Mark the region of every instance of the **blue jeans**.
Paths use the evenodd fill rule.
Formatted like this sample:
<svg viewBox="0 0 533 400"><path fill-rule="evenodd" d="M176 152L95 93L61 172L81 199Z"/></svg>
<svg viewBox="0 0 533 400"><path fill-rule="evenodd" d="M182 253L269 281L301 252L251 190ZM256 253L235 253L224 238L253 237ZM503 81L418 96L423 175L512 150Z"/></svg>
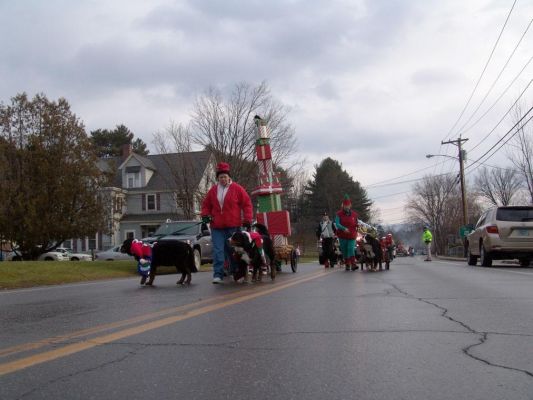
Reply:
<svg viewBox="0 0 533 400"><path fill-rule="evenodd" d="M230 264L230 274L236 269L236 263L232 256L232 249L228 241L232 234L240 228L237 227L231 227L233 228L211 229L211 236L213 248L213 277L218 277L223 279L224 275L224 261L227 260Z"/></svg>

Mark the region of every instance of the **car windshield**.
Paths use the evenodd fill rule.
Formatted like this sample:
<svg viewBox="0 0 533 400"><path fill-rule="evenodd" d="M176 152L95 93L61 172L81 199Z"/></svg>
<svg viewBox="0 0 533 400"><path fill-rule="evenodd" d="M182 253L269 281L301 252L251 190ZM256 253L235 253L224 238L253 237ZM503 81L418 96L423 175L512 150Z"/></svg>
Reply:
<svg viewBox="0 0 533 400"><path fill-rule="evenodd" d="M198 234L198 223L194 222L171 222L169 223L165 223L158 228L154 234L154 236L165 235L194 235Z"/></svg>
<svg viewBox="0 0 533 400"><path fill-rule="evenodd" d="M511 221L518 222L533 221L533 207L524 207L522 208L499 208L497 211L496 219L500 221Z"/></svg>

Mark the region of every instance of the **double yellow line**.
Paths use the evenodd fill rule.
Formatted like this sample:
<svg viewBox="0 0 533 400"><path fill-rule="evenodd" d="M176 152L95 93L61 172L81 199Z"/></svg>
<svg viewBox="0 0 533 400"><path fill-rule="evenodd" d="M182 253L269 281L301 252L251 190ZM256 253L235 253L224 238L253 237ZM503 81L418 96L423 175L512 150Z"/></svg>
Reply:
<svg viewBox="0 0 533 400"><path fill-rule="evenodd" d="M69 339L78 338L140 323L145 321L152 320L148 322L111 333L84 340L55 349L0 364L0 376L39 364L63 357L104 344L159 328L178 322L263 296L312 280L322 277L334 271L321 270L301 278L296 278L284 283L278 282L267 288L258 287L225 295L205 299L197 302L144 315L134 318L74 332L70 334L50 338L37 342L23 344L0 350L0 357L6 357L14 354L37 349L48 345L57 344Z"/></svg>

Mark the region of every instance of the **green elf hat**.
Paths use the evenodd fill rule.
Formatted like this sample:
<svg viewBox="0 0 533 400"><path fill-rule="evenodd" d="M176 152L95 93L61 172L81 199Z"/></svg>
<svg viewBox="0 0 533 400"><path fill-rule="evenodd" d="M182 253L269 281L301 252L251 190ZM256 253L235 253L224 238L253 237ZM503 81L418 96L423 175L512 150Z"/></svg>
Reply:
<svg viewBox="0 0 533 400"><path fill-rule="evenodd" d="M351 207L352 204L348 195L349 194L345 194L342 203L342 207L347 207L345 208Z"/></svg>

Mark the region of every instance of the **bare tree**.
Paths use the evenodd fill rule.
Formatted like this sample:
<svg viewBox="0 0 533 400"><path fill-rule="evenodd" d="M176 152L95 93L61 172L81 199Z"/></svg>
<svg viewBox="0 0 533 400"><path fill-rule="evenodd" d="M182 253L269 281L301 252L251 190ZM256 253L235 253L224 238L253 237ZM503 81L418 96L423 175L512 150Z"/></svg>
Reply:
<svg viewBox="0 0 533 400"><path fill-rule="evenodd" d="M526 122L519 127L517 133L507 147L507 157L513 164L523 179L526 189L529 193L529 200L533 205L533 127ZM525 108L523 104L517 103L514 110L514 120L519 121L528 113L532 110L524 112Z"/></svg>
<svg viewBox="0 0 533 400"><path fill-rule="evenodd" d="M490 170L484 166L475 179L475 189L477 193L491 204L495 206L503 205L504 206L510 205L512 200L515 196L522 186L522 181L516 170L510 169L497 168Z"/></svg>
<svg viewBox="0 0 533 400"><path fill-rule="evenodd" d="M426 176L422 181L415 184L412 193L409 197L406 208L410 218L416 223L421 225L425 225L429 224L433 234L434 244L438 253L443 254L446 246L446 236L448 233L447 225L456 217L450 216L450 212L461 212L461 205L460 196L458 192L456 176L448 175L441 175L439 176Z"/></svg>
<svg viewBox="0 0 533 400"><path fill-rule="evenodd" d="M200 186L200 179L196 166L195 154L192 151L192 136L189 128L182 125L171 122L164 132L157 132L154 136L153 143L156 149L162 156L169 173L161 175L166 177L168 186L173 192L173 199L177 208L185 219L193 219L195 216L195 205L200 203L206 192Z"/></svg>
<svg viewBox="0 0 533 400"><path fill-rule="evenodd" d="M229 97L225 98L219 90L211 88L196 100L192 115L193 134L192 139L195 143L213 151L217 160L229 162L232 167L232 177L247 187L256 183L256 170L250 168L250 163L254 161L256 136L254 120L254 115L259 115L268 122L271 138L271 146L274 165L280 165L288 170L293 166L288 164L294 157L296 146L296 141L293 128L287 120L288 109L283 105L274 100L266 83L263 82L257 86L252 86L247 83L240 83L235 86Z"/></svg>

